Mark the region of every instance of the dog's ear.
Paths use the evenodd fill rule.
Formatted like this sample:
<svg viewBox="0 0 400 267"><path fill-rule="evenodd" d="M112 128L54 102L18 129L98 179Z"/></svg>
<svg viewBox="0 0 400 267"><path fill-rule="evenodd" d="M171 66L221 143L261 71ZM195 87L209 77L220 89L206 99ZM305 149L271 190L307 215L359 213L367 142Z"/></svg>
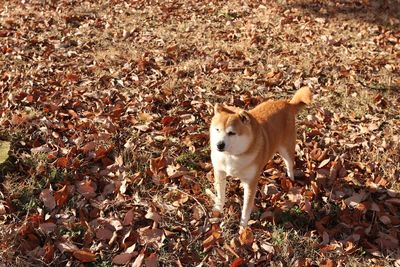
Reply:
<svg viewBox="0 0 400 267"><path fill-rule="evenodd" d="M217 114L223 111L224 109L223 105L219 103L216 103L214 107L214 113Z"/></svg>
<svg viewBox="0 0 400 267"><path fill-rule="evenodd" d="M243 123L245 124L250 123L250 114L246 111L242 111L239 113L239 117L242 122Z"/></svg>

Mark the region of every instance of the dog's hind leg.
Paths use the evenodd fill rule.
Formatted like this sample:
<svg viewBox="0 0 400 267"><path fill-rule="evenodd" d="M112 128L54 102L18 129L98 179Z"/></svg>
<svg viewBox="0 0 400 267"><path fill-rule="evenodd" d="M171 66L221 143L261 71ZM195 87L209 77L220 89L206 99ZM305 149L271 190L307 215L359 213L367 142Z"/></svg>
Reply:
<svg viewBox="0 0 400 267"><path fill-rule="evenodd" d="M293 182L295 178L294 176L294 172L293 167L294 169L294 162L295 148L294 144L293 147L291 144L290 148L286 147L280 147L278 150L279 153L283 159L287 168L287 174L289 178L290 178Z"/></svg>

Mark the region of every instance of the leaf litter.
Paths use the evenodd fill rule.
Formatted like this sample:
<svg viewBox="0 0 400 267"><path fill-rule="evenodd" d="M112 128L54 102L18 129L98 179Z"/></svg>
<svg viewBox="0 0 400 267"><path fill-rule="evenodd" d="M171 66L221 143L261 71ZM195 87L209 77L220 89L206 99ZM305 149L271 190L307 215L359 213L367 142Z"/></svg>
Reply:
<svg viewBox="0 0 400 267"><path fill-rule="evenodd" d="M142 266L173 265L243 266L249 263L257 265L334 266L359 264L381 266L399 263L400 154L399 105L400 67L398 61L400 46L398 1L375 2L371 1L257 1L209 2L187 1L158 2L117 0L92 3L82 1L49 3L9 1L1 7L0 18L0 93L0 138L12 141L2 143L0 169L1 257L8 263L50 264L83 263ZM212 213L212 171L209 158L208 131L214 103L221 102L248 109L269 98L288 98L303 85L311 86L315 95L314 104L299 116L296 155L297 181L287 179L281 158L276 157L268 163L261 178L250 228L239 231L238 224L242 200L238 180L230 179L227 190L227 202L224 215Z"/></svg>

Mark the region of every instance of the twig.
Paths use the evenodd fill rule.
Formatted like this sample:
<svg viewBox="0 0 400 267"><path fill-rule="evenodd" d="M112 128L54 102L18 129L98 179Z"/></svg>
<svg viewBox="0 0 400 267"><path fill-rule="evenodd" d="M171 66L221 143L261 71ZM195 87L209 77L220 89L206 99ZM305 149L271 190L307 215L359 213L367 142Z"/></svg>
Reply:
<svg viewBox="0 0 400 267"><path fill-rule="evenodd" d="M170 189L176 190L184 194L185 194L190 197L194 200L195 200L197 204L201 207L204 213L205 217L205 219L203 225L203 229L205 229L206 224L209 219L208 216L207 212L204 206L200 203L198 199L190 194L177 188L171 187L167 187Z"/></svg>

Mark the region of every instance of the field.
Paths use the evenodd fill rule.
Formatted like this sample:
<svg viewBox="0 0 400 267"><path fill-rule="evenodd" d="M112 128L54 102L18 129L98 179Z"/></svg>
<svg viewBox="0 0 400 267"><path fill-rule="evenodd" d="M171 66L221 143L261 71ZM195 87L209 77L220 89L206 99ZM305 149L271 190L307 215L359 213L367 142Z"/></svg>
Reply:
<svg viewBox="0 0 400 267"><path fill-rule="evenodd" d="M0 152L10 156L0 166L0 266L275 266L400 266L400 0L349 0L207 1L104 1L11 1L4 2L0 8L0 139L4 147ZM220 216L212 212L213 173L209 155L208 130L215 102L250 109L268 98L289 99L301 86L309 86L314 93L313 103L301 112L297 118L296 181L292 183L287 177L282 159L277 155L269 162L260 178L255 207L248 229L238 231L243 192L238 179L229 177L225 213Z"/></svg>

